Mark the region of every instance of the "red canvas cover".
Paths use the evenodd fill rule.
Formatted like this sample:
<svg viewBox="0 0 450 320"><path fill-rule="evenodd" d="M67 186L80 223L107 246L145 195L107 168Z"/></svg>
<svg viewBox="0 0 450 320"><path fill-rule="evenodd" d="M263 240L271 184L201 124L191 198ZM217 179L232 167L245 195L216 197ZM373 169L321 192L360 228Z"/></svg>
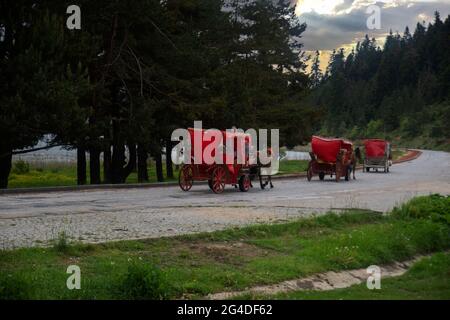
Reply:
<svg viewBox="0 0 450 320"><path fill-rule="evenodd" d="M250 145L251 143L251 137L250 135L238 132L234 133L224 131L220 131L222 132L222 145L226 145L227 141L231 139L231 140L235 139L234 144L234 156L238 157L237 156L239 140L243 138L244 144L240 149L239 152L241 152L243 157L245 157L245 144ZM196 131L201 134L202 144L202 150L201 148L202 155L207 146L215 141L208 142L210 141L204 141L205 130L201 130L197 129L189 128L191 147L191 153L194 157L195 145L195 141L194 136ZM226 155L224 152L223 157L223 162L226 163ZM215 156L215 152L213 151L211 156Z"/></svg>
<svg viewBox="0 0 450 320"><path fill-rule="evenodd" d="M312 136L312 151L320 161L332 163L336 162L338 153L339 153L340 149L345 148L349 148L352 144L349 142L345 143L343 139L334 139L324 138L316 136Z"/></svg>
<svg viewBox="0 0 450 320"><path fill-rule="evenodd" d="M384 140L378 139L368 139L364 141L366 157L381 157L385 156L386 152L386 146L388 142Z"/></svg>

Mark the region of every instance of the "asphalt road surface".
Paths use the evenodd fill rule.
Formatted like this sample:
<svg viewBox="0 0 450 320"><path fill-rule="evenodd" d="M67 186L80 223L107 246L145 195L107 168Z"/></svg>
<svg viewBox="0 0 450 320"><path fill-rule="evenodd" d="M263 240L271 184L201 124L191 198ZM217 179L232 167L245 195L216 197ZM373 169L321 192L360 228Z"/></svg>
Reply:
<svg viewBox="0 0 450 320"><path fill-rule="evenodd" d="M297 179L274 181L276 187L271 190L262 190L255 188L244 194L228 185L222 195L214 195L206 185L195 185L190 192L185 193L177 187L146 188L60 192L29 194L10 194L0 195L0 249L5 249L28 246L45 245L63 231L73 239L84 242L103 242L111 240L149 238L223 229L228 227L265 222L278 222L312 214L348 208L364 208L385 212L415 196L436 193L450 195L450 153L425 151L418 159L393 166L390 173L367 173L357 172L357 179L348 182L342 181L337 183L327 177L325 181L321 181L315 176L310 183L305 179Z"/></svg>

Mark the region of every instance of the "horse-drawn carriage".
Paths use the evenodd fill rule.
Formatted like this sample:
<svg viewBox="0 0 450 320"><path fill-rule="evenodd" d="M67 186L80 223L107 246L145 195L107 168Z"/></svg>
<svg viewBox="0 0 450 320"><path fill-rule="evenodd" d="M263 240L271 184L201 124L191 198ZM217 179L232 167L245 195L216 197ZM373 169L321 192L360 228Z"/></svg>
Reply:
<svg viewBox="0 0 450 320"><path fill-rule="evenodd" d="M213 192L218 194L223 192L226 185L231 185L237 188L242 192L246 192L253 187L252 181L258 177L261 189L265 189L268 185L272 188L271 174L270 165L262 165L258 159L254 160L255 164L250 161L251 135L237 132L229 132L221 131L224 144L227 141L234 140L233 154L228 153L228 159L232 159L232 163L227 163L227 151L225 145L221 145L223 149L222 155L224 160L220 163L207 163L202 159L201 163L195 164L194 157L195 129L189 129L191 141L191 163L183 165L180 171L179 180L179 186L184 191L188 191L192 188L194 181L207 181L210 188ZM212 142L205 142L203 138L204 130L198 130L202 138L202 153ZM238 161L238 157L243 160L245 161ZM211 155L215 157L214 150Z"/></svg>
<svg viewBox="0 0 450 320"><path fill-rule="evenodd" d="M371 168L376 170L381 169L386 173L389 172L389 169L392 163L391 148L390 143L384 140L380 139L368 139L364 141L365 151L364 167L363 171L369 172Z"/></svg>
<svg viewBox="0 0 450 320"><path fill-rule="evenodd" d="M352 170L353 148L353 143L344 139L326 138L316 136L312 136L312 152L310 152L311 160L308 167L307 176L309 182L313 176L318 175L320 180L324 180L326 175L335 176L336 181L339 182L341 177L345 177L345 180L348 181Z"/></svg>

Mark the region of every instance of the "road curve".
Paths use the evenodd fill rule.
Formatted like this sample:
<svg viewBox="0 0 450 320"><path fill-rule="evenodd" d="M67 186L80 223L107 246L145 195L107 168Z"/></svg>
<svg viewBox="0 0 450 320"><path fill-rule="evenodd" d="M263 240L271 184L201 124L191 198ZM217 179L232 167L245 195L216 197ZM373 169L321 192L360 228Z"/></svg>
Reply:
<svg viewBox="0 0 450 320"><path fill-rule="evenodd" d="M263 222L283 221L313 213L317 213L348 208L364 208L385 212L415 196L433 193L450 195L450 154L444 152L424 151L418 159L393 166L390 173L367 173L357 172L357 180L337 183L330 179L320 182L316 176L310 183L305 179L297 179L277 181L274 189L263 191L256 187L247 193L241 193L229 186L222 195L214 195L205 185L194 186L190 192L184 193L177 187L170 187L146 189L125 189L60 192L33 194L10 194L0 195L0 248L5 249L28 246L44 245L64 231L72 238L84 242L102 242L112 240L133 239L166 236L223 229L228 227Z"/></svg>

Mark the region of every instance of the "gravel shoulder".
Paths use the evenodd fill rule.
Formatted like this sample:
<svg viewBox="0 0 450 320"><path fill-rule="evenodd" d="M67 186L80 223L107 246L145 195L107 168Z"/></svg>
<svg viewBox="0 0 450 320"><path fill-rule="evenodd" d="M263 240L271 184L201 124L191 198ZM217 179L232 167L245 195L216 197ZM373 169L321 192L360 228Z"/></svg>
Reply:
<svg viewBox="0 0 450 320"><path fill-rule="evenodd" d="M305 179L276 180L275 188L271 190L252 189L249 193L241 193L229 186L223 195L213 195L205 185L194 186L191 192L184 193L177 187L170 187L146 189L127 189L60 192L32 194L10 194L0 195L0 248L6 249L41 245L45 245L63 231L76 240L93 243L115 240L148 238L218 230L255 223L284 221L317 213L348 208L362 208L385 212L417 195L426 195L431 193L450 194L450 153L425 151L418 159L393 166L390 174L357 172L357 180L337 183L330 179L321 182L317 178L310 182Z"/></svg>

